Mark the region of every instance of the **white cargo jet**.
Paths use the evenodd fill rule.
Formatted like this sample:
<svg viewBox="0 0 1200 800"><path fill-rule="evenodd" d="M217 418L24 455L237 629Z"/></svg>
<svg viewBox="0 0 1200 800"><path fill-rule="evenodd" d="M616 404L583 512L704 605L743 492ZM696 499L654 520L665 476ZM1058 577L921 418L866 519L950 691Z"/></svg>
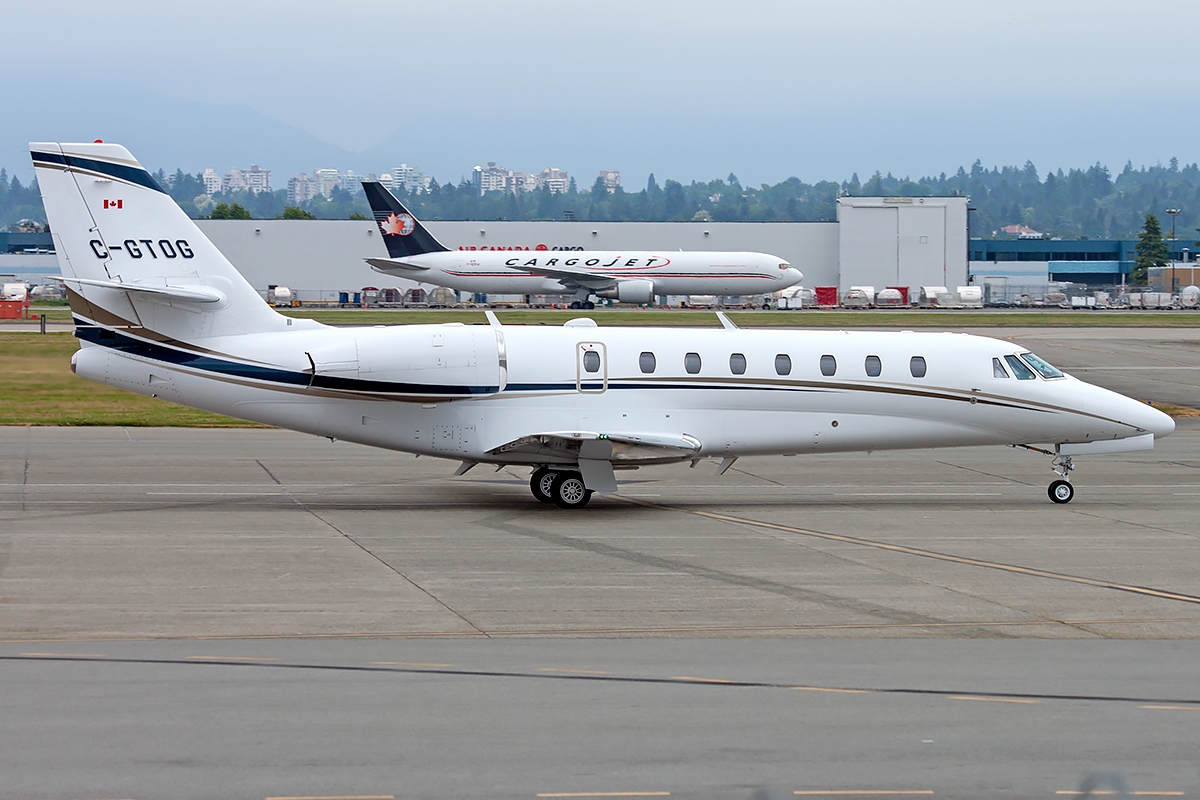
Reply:
<svg viewBox="0 0 1200 800"><path fill-rule="evenodd" d="M575 294L571 308L594 308L593 295L634 304L647 304L664 295L766 295L800 282L802 273L777 256L760 253L734 252L539 250L527 251L451 250L439 242L381 183L363 182L363 186L390 257L364 259L378 272L467 292L511 294Z"/></svg>
<svg viewBox="0 0 1200 800"><path fill-rule="evenodd" d="M342 328L281 316L271 309L124 147L115 144L31 144L34 163L81 342L71 366L80 377L189 406L327 437L461 461L459 475L478 463L532 466L531 489L538 500L571 509L586 505L593 491L616 492L615 470L719 457L721 474L742 456L980 445L1022 445L1054 457L1059 478L1048 487L1051 500L1065 504L1075 495L1069 479L1073 455L1147 449L1175 428L1171 418L1142 403L1075 379L1009 342L960 334L738 330L721 315L722 329L600 328L584 318L559 327L517 326L451 324Z"/></svg>

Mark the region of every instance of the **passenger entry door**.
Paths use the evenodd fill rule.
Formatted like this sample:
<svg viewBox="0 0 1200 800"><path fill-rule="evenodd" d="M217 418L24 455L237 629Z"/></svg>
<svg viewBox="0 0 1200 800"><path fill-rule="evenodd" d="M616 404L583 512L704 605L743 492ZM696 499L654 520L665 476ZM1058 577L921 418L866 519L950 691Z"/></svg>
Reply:
<svg viewBox="0 0 1200 800"><path fill-rule="evenodd" d="M581 342L576 345L577 390L582 393L603 393L607 387L607 357L605 344L596 342Z"/></svg>

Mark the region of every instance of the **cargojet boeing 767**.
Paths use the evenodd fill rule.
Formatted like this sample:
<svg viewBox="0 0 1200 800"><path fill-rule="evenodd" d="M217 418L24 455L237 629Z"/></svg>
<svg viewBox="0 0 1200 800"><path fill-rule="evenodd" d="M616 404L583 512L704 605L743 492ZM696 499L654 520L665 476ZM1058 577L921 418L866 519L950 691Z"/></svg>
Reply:
<svg viewBox="0 0 1200 800"><path fill-rule="evenodd" d="M367 263L382 273L467 292L514 294L573 294L572 308L594 308L593 295L634 304L651 304L658 295L750 295L769 294L800 282L803 274L782 258L762 253L705 251L630 251L548 250L520 251L452 250L442 244L380 183L364 181L363 186L390 258L366 258Z"/></svg>
<svg viewBox="0 0 1200 800"><path fill-rule="evenodd" d="M1078 380L1011 342L962 334L738 330L725 318L713 329L601 328L588 318L556 326L502 326L489 311L489 325L440 324L339 328L276 314L126 149L115 144L31 144L32 155L81 346L71 359L75 374L93 381L205 410L335 439L459 461L458 475L480 463L531 467L530 489L538 500L565 508L582 508L594 492L616 492L615 471L650 465L720 458L722 474L740 457L983 445L1023 445L1052 457L1059 476L1049 487L1050 500L1066 504L1075 494L1069 478L1073 456L1148 449L1175 429L1172 419L1146 404Z"/></svg>

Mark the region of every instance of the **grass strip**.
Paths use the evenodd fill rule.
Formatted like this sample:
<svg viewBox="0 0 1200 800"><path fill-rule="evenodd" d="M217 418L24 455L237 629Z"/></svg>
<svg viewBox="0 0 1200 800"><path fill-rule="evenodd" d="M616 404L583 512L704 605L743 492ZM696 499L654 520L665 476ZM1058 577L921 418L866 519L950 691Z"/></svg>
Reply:
<svg viewBox="0 0 1200 800"><path fill-rule="evenodd" d="M224 427L261 427L256 424L234 419L101 385L78 377L70 372L70 357L80 347L71 334L11 332L0 334L0 412L1 425L127 426Z"/></svg>

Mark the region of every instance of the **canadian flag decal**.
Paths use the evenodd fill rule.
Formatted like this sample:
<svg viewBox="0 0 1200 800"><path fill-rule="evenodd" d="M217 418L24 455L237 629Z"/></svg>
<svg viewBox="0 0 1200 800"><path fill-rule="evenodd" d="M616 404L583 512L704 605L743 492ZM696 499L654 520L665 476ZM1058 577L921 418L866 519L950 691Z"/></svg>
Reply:
<svg viewBox="0 0 1200 800"><path fill-rule="evenodd" d="M113 200L105 199L103 202L104 209L111 209L109 208L122 209L123 207L123 200L119 199Z"/></svg>

